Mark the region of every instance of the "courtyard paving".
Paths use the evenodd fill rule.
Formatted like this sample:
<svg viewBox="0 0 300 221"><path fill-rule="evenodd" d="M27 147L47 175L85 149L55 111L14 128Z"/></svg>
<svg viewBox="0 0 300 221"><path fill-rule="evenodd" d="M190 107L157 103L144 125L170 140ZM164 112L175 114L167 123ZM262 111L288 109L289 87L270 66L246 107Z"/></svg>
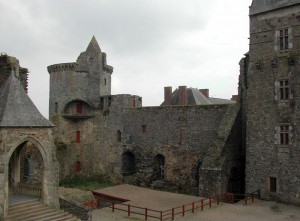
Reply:
<svg viewBox="0 0 300 221"><path fill-rule="evenodd" d="M194 221L198 220L205 221L300 221L300 207L292 206L259 200L255 199L254 203L247 206L243 205L243 203L230 204L222 203L219 205L213 204L212 208L207 207L206 206L202 212L200 209L196 210L194 214L190 212L186 212L184 217L181 215L174 216L176 221ZM120 185L114 187L98 190L98 192L130 200L125 203L137 206L151 208L155 210L164 210L184 204L200 200L201 198L193 196L159 191L128 185ZM127 213L123 211L116 211L112 213L110 208L103 208L105 209L93 210L93 221L101 221L144 220L143 216L131 214L131 218L127 217ZM148 218L148 220L158 220L154 219Z"/></svg>

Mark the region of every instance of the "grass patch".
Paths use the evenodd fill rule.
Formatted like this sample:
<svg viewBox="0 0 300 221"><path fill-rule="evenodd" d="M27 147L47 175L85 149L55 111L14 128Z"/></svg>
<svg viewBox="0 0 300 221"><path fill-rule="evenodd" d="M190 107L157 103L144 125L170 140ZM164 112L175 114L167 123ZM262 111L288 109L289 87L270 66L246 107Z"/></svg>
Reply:
<svg viewBox="0 0 300 221"><path fill-rule="evenodd" d="M60 186L62 187L69 188L75 188L83 190L91 190L100 189L113 186L116 185L112 183L109 178L102 175L95 175L90 177L77 176L70 178L64 180L60 182Z"/></svg>

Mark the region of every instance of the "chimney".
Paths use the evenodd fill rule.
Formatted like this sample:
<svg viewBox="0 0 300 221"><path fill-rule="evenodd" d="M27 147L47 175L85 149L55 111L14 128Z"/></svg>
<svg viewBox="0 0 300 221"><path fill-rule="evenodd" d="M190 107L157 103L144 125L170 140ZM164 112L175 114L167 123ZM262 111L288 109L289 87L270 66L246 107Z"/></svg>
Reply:
<svg viewBox="0 0 300 221"><path fill-rule="evenodd" d="M186 90L186 86L179 86L179 105L187 105L187 99Z"/></svg>
<svg viewBox="0 0 300 221"><path fill-rule="evenodd" d="M209 89L201 89L199 90L205 97L209 98Z"/></svg>
<svg viewBox="0 0 300 221"><path fill-rule="evenodd" d="M239 95L232 95L232 96L231 100L234 101L238 102L239 100Z"/></svg>
<svg viewBox="0 0 300 221"><path fill-rule="evenodd" d="M164 87L164 106L167 106L172 105L172 87L168 86L169 87Z"/></svg>

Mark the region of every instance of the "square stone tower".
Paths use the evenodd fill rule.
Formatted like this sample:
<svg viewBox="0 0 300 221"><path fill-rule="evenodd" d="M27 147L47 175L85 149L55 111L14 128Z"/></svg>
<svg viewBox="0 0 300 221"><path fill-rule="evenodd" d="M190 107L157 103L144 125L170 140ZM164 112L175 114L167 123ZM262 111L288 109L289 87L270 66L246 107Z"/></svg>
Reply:
<svg viewBox="0 0 300 221"><path fill-rule="evenodd" d="M300 55L299 51L300 47L300 0L253 0L250 10L250 49L243 65L246 69L244 82L246 90L247 109L246 146L246 192L261 191L261 196L266 199L281 201L291 203L300 203L300 149L299 144L300 122L300 78L299 74L300 70Z"/></svg>

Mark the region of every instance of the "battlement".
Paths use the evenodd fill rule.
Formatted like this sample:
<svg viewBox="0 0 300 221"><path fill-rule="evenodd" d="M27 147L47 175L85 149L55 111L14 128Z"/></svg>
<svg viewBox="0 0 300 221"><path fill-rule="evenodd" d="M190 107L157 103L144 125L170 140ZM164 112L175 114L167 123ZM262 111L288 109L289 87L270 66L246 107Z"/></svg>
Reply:
<svg viewBox="0 0 300 221"><path fill-rule="evenodd" d="M47 67L49 74L53 73L53 72L70 71L74 71L78 64L76 62L72 62L70 63L64 63L51 65Z"/></svg>

